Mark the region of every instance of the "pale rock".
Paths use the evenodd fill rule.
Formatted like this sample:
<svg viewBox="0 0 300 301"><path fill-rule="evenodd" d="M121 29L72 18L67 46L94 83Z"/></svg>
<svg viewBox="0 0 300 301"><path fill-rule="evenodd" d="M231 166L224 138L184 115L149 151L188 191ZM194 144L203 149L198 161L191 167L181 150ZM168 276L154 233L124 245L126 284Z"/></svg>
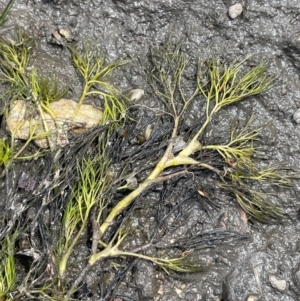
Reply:
<svg viewBox="0 0 300 301"><path fill-rule="evenodd" d="M294 121L298 124L300 123L300 109L298 109L298 110L294 112L293 117Z"/></svg>
<svg viewBox="0 0 300 301"><path fill-rule="evenodd" d="M261 299L259 295L255 294L256 295L249 295L246 300L249 301L259 301Z"/></svg>
<svg viewBox="0 0 300 301"><path fill-rule="evenodd" d="M52 35L54 39L55 44L59 45L63 45L64 43L63 39L62 38L62 37L57 30L53 30L52 33Z"/></svg>
<svg viewBox="0 0 300 301"><path fill-rule="evenodd" d="M39 147L44 148L49 147L49 142L51 147L60 146L65 146L68 142L68 133L71 132L81 133L94 126L98 125L102 118L103 111L91 105L82 104L75 117L73 115L77 105L75 101L68 99L61 99L58 101L52 102L50 105L50 109L55 117L54 119L51 115L43 111L41 115L38 108L22 100L18 100L13 103L6 121L8 130L13 134L14 138L18 139L27 140L30 135L30 130L37 137L34 141ZM51 133L47 135L47 130Z"/></svg>
<svg viewBox="0 0 300 301"><path fill-rule="evenodd" d="M59 29L59 34L65 38L67 42L72 42L73 39L71 33L68 29L64 28Z"/></svg>
<svg viewBox="0 0 300 301"><path fill-rule="evenodd" d="M146 92L142 89L132 89L128 94L128 98L132 100L133 101L140 101L144 95L145 93Z"/></svg>
<svg viewBox="0 0 300 301"><path fill-rule="evenodd" d="M229 7L229 11L228 12L229 16L231 19L235 19L239 16L240 16L243 11L243 7L242 4L238 3L235 4Z"/></svg>
<svg viewBox="0 0 300 301"><path fill-rule="evenodd" d="M282 279L278 279L277 277L273 275L269 275L269 281L271 285L271 286L279 291L283 292L286 288L287 284L286 280Z"/></svg>

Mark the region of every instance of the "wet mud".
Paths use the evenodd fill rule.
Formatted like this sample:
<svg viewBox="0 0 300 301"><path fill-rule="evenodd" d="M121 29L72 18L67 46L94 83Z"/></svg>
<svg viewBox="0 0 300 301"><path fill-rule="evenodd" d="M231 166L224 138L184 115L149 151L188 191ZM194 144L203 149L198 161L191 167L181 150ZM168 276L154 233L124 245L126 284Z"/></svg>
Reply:
<svg viewBox="0 0 300 301"><path fill-rule="evenodd" d="M300 2L296 0L250 0L240 1L243 6L243 13L234 20L229 18L228 9L235 1L214 1L198 0L192 1L170 0L137 1L125 0L103 1L99 0L81 1L70 0L44 1L22 0L15 3L0 34L10 34L17 29L25 30L36 40L32 64L42 71L52 72L69 87L68 97L77 100L80 95L80 80L70 61L65 45L69 42L63 37L56 39L52 33L64 29L69 30L73 42L90 40L100 45L107 55L108 60L126 57L132 58L133 62L124 68L111 79L121 91L125 92L133 88L142 88L147 91L142 103L151 106L153 98L138 70L138 60L143 61L150 47L157 45L169 37L183 41L185 51L194 62L199 57L220 57L230 61L251 56L252 62L268 61L270 71L276 78L274 87L267 92L229 108L217 118L214 129L220 137L225 134L223 129L228 127L234 119L243 120L253 114L259 124L265 124L264 137L260 144L269 150L263 154L270 162L299 169L300 157L300 126L293 119L293 114L300 106ZM220 244L210 248L206 243L195 246L192 261L203 261L207 267L205 271L189 274L166 273L148 261L134 260L124 273L122 280L116 287L114 300L152 300L171 301L188 300L225 301L264 300L295 301L300 299L300 221L299 183L287 191L270 191L270 199L276 194L275 202L279 202L288 216L281 223L268 225L255 222L248 224L242 212L230 198L216 190L221 208L207 210L201 202L191 202L180 214L184 214L185 224L179 224L166 238L166 242L176 242L177 238L215 230L214 239L218 239L218 230L227 230L238 235L241 239L220 238ZM132 218L139 232L138 236L128 237L124 243L132 248L146 242L155 227L156 212L162 187L144 196ZM101 287L109 284L112 277L110 270L116 268L113 262L108 262L106 266L96 266L87 274L85 286L78 293L77 297L89 300L101 300ZM81 261L89 254L83 237L83 242L75 251L71 263ZM165 201L174 204L189 194L181 187L180 181L173 186L175 198ZM149 248L146 253L173 256L181 255L176 247L169 247L167 252ZM197 108L192 108L191 119L198 117ZM3 8L6 1L0 0L0 4ZM74 270L74 275L78 275L78 270ZM8 183L3 183L1 190ZM74 265L79 270L81 265Z"/></svg>

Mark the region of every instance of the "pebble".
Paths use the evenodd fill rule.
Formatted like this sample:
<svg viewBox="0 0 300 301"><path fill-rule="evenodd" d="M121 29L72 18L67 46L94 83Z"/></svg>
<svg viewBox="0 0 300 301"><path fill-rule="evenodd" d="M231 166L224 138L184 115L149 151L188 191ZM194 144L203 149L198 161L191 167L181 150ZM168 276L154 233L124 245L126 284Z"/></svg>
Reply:
<svg viewBox="0 0 300 301"><path fill-rule="evenodd" d="M300 124L300 109L298 109L293 115L293 117L294 121L298 124Z"/></svg>
<svg viewBox="0 0 300 301"><path fill-rule="evenodd" d="M60 46L64 45L64 41L63 41L62 37L57 30L52 31L52 36L54 39L51 38L50 41L52 44L60 45Z"/></svg>
<svg viewBox="0 0 300 301"><path fill-rule="evenodd" d="M145 131L144 135L146 140L148 140L150 137L152 133L153 129L152 130L152 125L150 124L148 124L145 130Z"/></svg>
<svg viewBox="0 0 300 301"><path fill-rule="evenodd" d="M60 28L58 31L61 36L65 38L67 42L72 42L73 40L73 38L71 34L70 30L69 30L65 28Z"/></svg>
<svg viewBox="0 0 300 301"><path fill-rule="evenodd" d="M137 101L141 100L145 93L146 92L142 89L132 89L128 94L128 98L132 100L133 101Z"/></svg>
<svg viewBox="0 0 300 301"><path fill-rule="evenodd" d="M240 16L243 11L243 7L242 4L238 3L235 4L229 7L229 11L228 12L229 16L231 19L235 19L239 16Z"/></svg>
<svg viewBox="0 0 300 301"><path fill-rule="evenodd" d="M33 141L41 148L48 148L49 144L54 147L56 145L63 146L68 143L67 136L70 131L78 133L81 133L99 124L101 120L103 111L91 105L85 104L82 105L75 116L72 115L77 107L77 102L70 99L60 99L60 100L50 103L49 107L55 116L54 120L47 112L43 112L43 116L36 114L28 114L31 112L35 112L36 109L30 105L30 103L23 100L16 100L11 106L10 111L6 120L7 128L13 134L15 139L27 140L30 135L30 130L35 129L34 136L41 136ZM50 133L48 137L45 138L45 122Z"/></svg>
<svg viewBox="0 0 300 301"><path fill-rule="evenodd" d="M260 296L256 294L254 295L249 295L246 300L249 301L259 301L260 300Z"/></svg>
<svg viewBox="0 0 300 301"><path fill-rule="evenodd" d="M271 285L271 286L279 291L283 292L286 288L287 284L286 280L282 279L278 279L277 277L273 275L269 275L269 281Z"/></svg>

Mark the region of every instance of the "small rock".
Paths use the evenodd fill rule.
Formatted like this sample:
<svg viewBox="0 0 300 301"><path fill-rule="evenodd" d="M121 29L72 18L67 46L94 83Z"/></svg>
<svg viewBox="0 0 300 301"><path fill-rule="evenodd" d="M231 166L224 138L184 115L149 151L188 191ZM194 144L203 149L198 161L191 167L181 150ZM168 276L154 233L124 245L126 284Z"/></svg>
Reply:
<svg viewBox="0 0 300 301"><path fill-rule="evenodd" d="M160 285L158 290L157 293L157 294L162 295L164 294L164 285Z"/></svg>
<svg viewBox="0 0 300 301"><path fill-rule="evenodd" d="M102 110L101 110L91 105L82 104L75 117L73 114L77 106L75 101L68 99L60 99L60 100L50 103L50 109L55 117L54 118L44 111L42 117L36 107L23 100L18 100L12 104L9 114L6 121L7 128L13 135L15 139L28 140L30 135L30 131L34 131L34 136L39 137L33 141L41 148L48 148L50 143L51 147L59 146L63 146L69 142L67 138L69 130L78 133L80 133L94 126L98 125L102 117ZM45 136L45 123L50 133L46 138Z"/></svg>
<svg viewBox="0 0 300 301"><path fill-rule="evenodd" d="M293 115L294 122L295 121L298 125L300 122L300 109L298 109Z"/></svg>
<svg viewBox="0 0 300 301"><path fill-rule="evenodd" d="M141 100L145 93L146 92L142 89L132 89L128 94L128 98L132 100L133 101L137 101Z"/></svg>
<svg viewBox="0 0 300 301"><path fill-rule="evenodd" d="M229 7L229 11L228 12L229 16L231 19L235 19L239 16L240 16L243 11L243 7L242 4L238 3L235 4Z"/></svg>
<svg viewBox="0 0 300 301"><path fill-rule="evenodd" d="M145 138L147 141L150 137L152 133L153 129L152 130L152 125L151 124L147 125L147 126L145 130Z"/></svg>
<svg viewBox="0 0 300 301"><path fill-rule="evenodd" d="M254 295L249 295L246 300L249 301L259 301L260 300L260 296L256 294L252 294Z"/></svg>
<svg viewBox="0 0 300 301"><path fill-rule="evenodd" d="M65 38L67 42L72 42L73 40L71 33L68 29L64 28L60 28L62 29L58 29L60 30L58 31L61 36Z"/></svg>
<svg viewBox="0 0 300 301"><path fill-rule="evenodd" d="M272 287L282 292L286 289L287 284L286 280L282 279L278 279L277 277L273 275L269 275L269 281Z"/></svg>
<svg viewBox="0 0 300 301"><path fill-rule="evenodd" d="M48 42L55 45L63 46L65 45L65 41L68 42L68 43L73 41L73 38L70 31L66 28L59 28L61 29L53 30L51 33L51 37L48 38Z"/></svg>
<svg viewBox="0 0 300 301"><path fill-rule="evenodd" d="M53 30L51 34L52 34L52 38L50 38L49 42L52 44L62 46L64 45L64 41L63 41L62 37L57 30Z"/></svg>

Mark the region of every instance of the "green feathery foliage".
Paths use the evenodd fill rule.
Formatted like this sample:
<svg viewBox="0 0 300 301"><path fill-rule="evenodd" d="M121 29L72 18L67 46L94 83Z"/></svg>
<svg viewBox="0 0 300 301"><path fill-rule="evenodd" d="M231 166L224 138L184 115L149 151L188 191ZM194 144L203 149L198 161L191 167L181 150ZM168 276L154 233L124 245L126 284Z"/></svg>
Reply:
<svg viewBox="0 0 300 301"><path fill-rule="evenodd" d="M128 63L128 60L124 59L116 61L110 63L106 63L104 53L96 46L91 45L91 43L83 43L78 45L74 48L70 48L72 62L83 78L83 91L74 114L75 115L77 114L80 107L88 96L95 95L100 96L103 102L103 110L102 123L104 124L108 121L114 120L119 120L120 118L125 116L127 105L129 100L112 85L108 83L106 79L112 72L116 68Z"/></svg>

